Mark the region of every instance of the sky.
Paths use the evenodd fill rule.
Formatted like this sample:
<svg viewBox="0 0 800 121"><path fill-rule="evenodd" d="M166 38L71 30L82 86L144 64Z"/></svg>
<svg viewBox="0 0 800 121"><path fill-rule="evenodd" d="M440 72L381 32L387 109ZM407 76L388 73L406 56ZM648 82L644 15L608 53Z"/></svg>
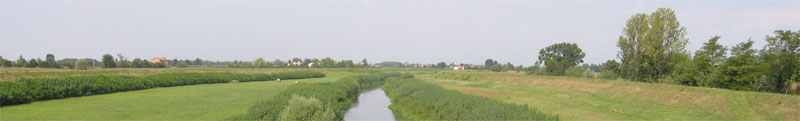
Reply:
<svg viewBox="0 0 800 121"><path fill-rule="evenodd" d="M129 58L145 58L162 57L184 59L198 58L224 61L241 60L250 61L260 57L270 60L278 59L331 57L337 60L360 60L365 57L371 63L383 61L398 61L416 63L449 62L479 64L490 58L503 63L510 62L516 65L532 65L536 60L540 49L552 44L563 42L577 43L586 53L585 63L601 63L611 59L617 59L618 48L616 44L627 19L638 13L650 13L661 7L671 8L676 12L679 22L687 29L689 42L687 48L691 53L700 48L703 42L716 35L721 36L720 43L726 46L731 46L749 39L756 41L755 48L759 49L766 44L764 38L777 30L800 31L800 0L614 0L610 1L600 0L0 0L0 55L13 61L21 55L27 58L43 58L49 52L58 58L100 58L102 54L122 54Z"/></svg>

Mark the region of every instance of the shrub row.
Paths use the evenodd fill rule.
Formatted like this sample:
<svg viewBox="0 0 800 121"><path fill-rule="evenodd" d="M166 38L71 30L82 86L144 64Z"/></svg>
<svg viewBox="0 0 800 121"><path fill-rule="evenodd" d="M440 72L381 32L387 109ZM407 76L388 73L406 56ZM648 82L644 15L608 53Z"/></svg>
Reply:
<svg viewBox="0 0 800 121"><path fill-rule="evenodd" d="M278 79L290 79L313 78L324 77L324 73L307 71L299 71L297 72L284 72L268 74L247 74L220 72L207 72L199 73L179 72L167 73L144 76L108 76L102 75L80 76L75 76L55 78L24 78L11 81L0 82L0 104L3 106L27 103L40 100L57 99L61 98L85 96L89 95L110 93L124 91L138 90L159 87L164 87L188 85L198 84L221 83L231 82L233 80L238 80L239 82L256 81L266 81Z"/></svg>
<svg viewBox="0 0 800 121"><path fill-rule="evenodd" d="M383 85L383 89L391 99L392 103L390 106L394 113L404 120L558 120L558 116L553 116L538 112L535 108L530 108L526 105L508 104L478 96L465 94L455 91L445 89L436 85L415 79L399 79L397 80L389 80Z"/></svg>
<svg viewBox="0 0 800 121"><path fill-rule="evenodd" d="M301 84L295 85L281 92L274 97L257 103L245 114L232 117L227 120L261 120L272 121L281 120L281 116L288 117L281 112L287 111L294 112L318 112L312 109L331 109L334 115L332 120L343 120L343 116L345 112L360 94L362 89L378 86L386 80L390 78L410 78L413 76L409 74L391 73L370 73L372 74L345 77L335 82L310 84ZM310 108L309 111L293 111L297 109L287 108L291 99L296 99L296 97L309 98L309 100L319 100L323 106L319 108ZM289 119L292 120L306 120L321 119L310 114L297 113L292 115L301 115L299 116L287 116L290 117L303 117L304 114L306 119Z"/></svg>
<svg viewBox="0 0 800 121"><path fill-rule="evenodd" d="M458 80L469 81L475 81L480 80L481 76L477 75L479 74L474 74L456 73L447 72L444 72L434 75L434 77L444 79Z"/></svg>

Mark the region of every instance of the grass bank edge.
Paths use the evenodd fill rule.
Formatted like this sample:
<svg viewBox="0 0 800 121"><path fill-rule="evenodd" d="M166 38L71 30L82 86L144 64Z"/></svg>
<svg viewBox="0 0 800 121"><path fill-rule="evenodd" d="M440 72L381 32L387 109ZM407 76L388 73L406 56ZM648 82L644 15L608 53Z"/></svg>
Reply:
<svg viewBox="0 0 800 121"><path fill-rule="evenodd" d="M392 103L390 107L396 115L403 120L559 120L559 117L548 114L541 113L534 108L524 105L505 103L483 97L461 93L457 91L446 89L433 84L428 83L418 79L400 79L396 80L389 80L382 87L391 99Z"/></svg>

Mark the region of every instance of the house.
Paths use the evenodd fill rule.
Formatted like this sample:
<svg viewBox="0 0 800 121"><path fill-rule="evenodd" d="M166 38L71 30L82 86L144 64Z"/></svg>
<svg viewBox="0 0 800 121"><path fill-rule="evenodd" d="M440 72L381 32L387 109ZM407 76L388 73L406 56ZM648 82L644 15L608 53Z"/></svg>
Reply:
<svg viewBox="0 0 800 121"><path fill-rule="evenodd" d="M466 66L460 65L453 67L453 70L465 70L466 68Z"/></svg>
<svg viewBox="0 0 800 121"><path fill-rule="evenodd" d="M163 62L164 64L168 64L168 60L169 61L167 58L163 57L156 57L156 58L149 60L153 63L161 63Z"/></svg>

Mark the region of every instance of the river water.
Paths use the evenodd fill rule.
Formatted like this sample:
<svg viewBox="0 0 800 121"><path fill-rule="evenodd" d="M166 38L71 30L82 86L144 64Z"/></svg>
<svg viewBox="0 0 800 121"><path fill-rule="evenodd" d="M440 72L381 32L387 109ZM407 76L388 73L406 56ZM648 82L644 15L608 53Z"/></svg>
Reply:
<svg viewBox="0 0 800 121"><path fill-rule="evenodd" d="M360 94L357 101L353 107L352 107L345 113L344 118L345 121L394 121L395 118L392 112L388 107L391 103L390 99L381 88L371 89Z"/></svg>

